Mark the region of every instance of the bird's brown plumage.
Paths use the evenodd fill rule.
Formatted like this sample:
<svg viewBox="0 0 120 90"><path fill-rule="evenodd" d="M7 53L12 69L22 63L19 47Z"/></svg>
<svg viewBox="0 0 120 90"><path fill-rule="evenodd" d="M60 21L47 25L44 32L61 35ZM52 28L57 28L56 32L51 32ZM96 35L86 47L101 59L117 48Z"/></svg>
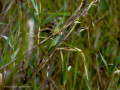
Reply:
<svg viewBox="0 0 120 90"><path fill-rule="evenodd" d="M42 29L39 31L49 33L51 35L54 31L57 25L57 23L58 22L54 21L48 25L47 24L47 28ZM62 34L62 32L57 33L60 34Z"/></svg>

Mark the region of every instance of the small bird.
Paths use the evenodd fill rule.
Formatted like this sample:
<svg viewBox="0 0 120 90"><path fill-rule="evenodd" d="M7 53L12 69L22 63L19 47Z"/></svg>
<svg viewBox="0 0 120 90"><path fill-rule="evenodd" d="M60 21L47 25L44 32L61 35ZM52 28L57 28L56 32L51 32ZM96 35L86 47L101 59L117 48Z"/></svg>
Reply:
<svg viewBox="0 0 120 90"><path fill-rule="evenodd" d="M51 33L52 35L57 25L57 22L55 21L54 20L51 24L47 25L47 28L39 30L42 32L45 32L51 35ZM62 31L57 34L60 35L63 33L63 32ZM59 28L58 27L58 29L59 29Z"/></svg>

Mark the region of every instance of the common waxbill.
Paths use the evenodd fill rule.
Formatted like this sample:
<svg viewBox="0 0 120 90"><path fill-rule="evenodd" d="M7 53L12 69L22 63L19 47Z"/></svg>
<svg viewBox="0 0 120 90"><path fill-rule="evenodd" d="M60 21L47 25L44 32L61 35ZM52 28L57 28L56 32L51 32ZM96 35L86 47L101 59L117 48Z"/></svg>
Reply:
<svg viewBox="0 0 120 90"><path fill-rule="evenodd" d="M47 24L47 28L39 30L42 32L45 32L51 35L51 33L52 35L57 25L57 23L58 22L54 21L48 25ZM61 35L63 32L62 31L57 34ZM59 29L59 28L58 27L58 29Z"/></svg>

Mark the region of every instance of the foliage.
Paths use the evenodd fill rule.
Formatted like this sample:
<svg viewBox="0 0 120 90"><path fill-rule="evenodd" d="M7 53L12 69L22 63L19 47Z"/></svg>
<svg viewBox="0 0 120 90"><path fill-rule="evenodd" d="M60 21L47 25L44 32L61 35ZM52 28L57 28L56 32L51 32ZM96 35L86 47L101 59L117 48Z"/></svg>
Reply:
<svg viewBox="0 0 120 90"><path fill-rule="evenodd" d="M39 90L49 89L52 90L56 89L61 90L61 89L68 90L105 90L103 89L110 90L120 89L120 75L119 71L120 65L119 66L120 56L120 22L119 24L120 16L120 0L11 0L2 0L0 3L0 32L1 30L0 39L0 58L1 56L0 65L0 80L2 75L3 76L0 82L0 88L5 89L9 85L11 89L15 88ZM54 27L55 31L51 35L40 31L47 27L49 23L54 22L54 20L58 22L55 28ZM64 33L60 35L57 34L62 31ZM80 5L83 5L80 10L78 9Z"/></svg>

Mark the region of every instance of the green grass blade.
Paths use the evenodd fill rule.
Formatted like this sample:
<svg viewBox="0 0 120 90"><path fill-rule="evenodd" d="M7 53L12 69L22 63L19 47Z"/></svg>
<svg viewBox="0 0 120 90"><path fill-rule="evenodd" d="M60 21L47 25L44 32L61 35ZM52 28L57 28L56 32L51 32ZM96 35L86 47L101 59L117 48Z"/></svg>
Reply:
<svg viewBox="0 0 120 90"><path fill-rule="evenodd" d="M120 87L120 71L119 74L118 85L117 85L119 89Z"/></svg>
<svg viewBox="0 0 120 90"><path fill-rule="evenodd" d="M100 52L99 52L103 62L104 62L105 65L108 70L109 70L108 66L105 60Z"/></svg>
<svg viewBox="0 0 120 90"><path fill-rule="evenodd" d="M5 55L5 50L6 50L12 36L16 29L18 25L17 23L14 28L11 32L10 35L6 41L4 46L1 58L0 65L3 65L4 64L3 55L4 53Z"/></svg>
<svg viewBox="0 0 120 90"><path fill-rule="evenodd" d="M57 32L58 30L59 25L61 24L65 17L65 14L60 21L58 23L53 33L53 34Z"/></svg>
<svg viewBox="0 0 120 90"><path fill-rule="evenodd" d="M78 56L76 62L75 66L74 77L73 86L73 90L75 89L76 78L77 74L77 70L78 60Z"/></svg>
<svg viewBox="0 0 120 90"><path fill-rule="evenodd" d="M54 67L48 77L50 77L53 72L55 69L57 65L55 66Z"/></svg>
<svg viewBox="0 0 120 90"><path fill-rule="evenodd" d="M30 7L29 9L32 16L36 24L37 24L37 20L36 19L35 14L32 8Z"/></svg>
<svg viewBox="0 0 120 90"><path fill-rule="evenodd" d="M85 79L85 81L89 90L91 90L90 86L89 85Z"/></svg>
<svg viewBox="0 0 120 90"><path fill-rule="evenodd" d="M1 23L0 21L0 25L8 25L5 23Z"/></svg>
<svg viewBox="0 0 120 90"><path fill-rule="evenodd" d="M54 49L55 48L58 41L61 36L62 35L60 35L56 37L53 41L48 50L48 53Z"/></svg>
<svg viewBox="0 0 120 90"><path fill-rule="evenodd" d="M57 16L59 12L61 12L63 8L60 9L60 10L46 18L41 24L40 26L42 26L47 23L51 20L56 16Z"/></svg>
<svg viewBox="0 0 120 90"><path fill-rule="evenodd" d="M66 73L66 77L67 89L70 90L71 90L70 83L70 81L68 69L67 67Z"/></svg>
<svg viewBox="0 0 120 90"><path fill-rule="evenodd" d="M63 73L62 71L61 75L60 82L63 87L64 80L63 76L64 78Z"/></svg>
<svg viewBox="0 0 120 90"><path fill-rule="evenodd" d="M77 51L80 56L82 59L84 63L85 70L87 79L88 81L88 72L87 65L84 53L83 52L83 51L77 48L72 46L65 43L64 44L66 45Z"/></svg>
<svg viewBox="0 0 120 90"><path fill-rule="evenodd" d="M63 88L63 85L66 79L65 74L66 76L67 64L67 55L66 53L65 58L63 61L63 67L61 77L60 82Z"/></svg>
<svg viewBox="0 0 120 90"><path fill-rule="evenodd" d="M87 79L88 81L88 72L87 65L84 53L83 52L83 51L77 48L74 49L78 52L82 59L84 63L85 70Z"/></svg>
<svg viewBox="0 0 120 90"><path fill-rule="evenodd" d="M36 2L36 0L32 0L33 5L38 15L39 12L38 11L38 6Z"/></svg>
<svg viewBox="0 0 120 90"><path fill-rule="evenodd" d="M16 56L20 49L20 46L11 56L11 60L13 60Z"/></svg>
<svg viewBox="0 0 120 90"><path fill-rule="evenodd" d="M2 35L3 38L7 40L8 40L8 37ZM12 49L12 44L10 39L9 41L9 44Z"/></svg>
<svg viewBox="0 0 120 90"><path fill-rule="evenodd" d="M66 0L64 0L64 14L66 10Z"/></svg>
<svg viewBox="0 0 120 90"><path fill-rule="evenodd" d="M111 71L112 73L120 60L120 54L119 54L114 61L113 65L111 69Z"/></svg>

